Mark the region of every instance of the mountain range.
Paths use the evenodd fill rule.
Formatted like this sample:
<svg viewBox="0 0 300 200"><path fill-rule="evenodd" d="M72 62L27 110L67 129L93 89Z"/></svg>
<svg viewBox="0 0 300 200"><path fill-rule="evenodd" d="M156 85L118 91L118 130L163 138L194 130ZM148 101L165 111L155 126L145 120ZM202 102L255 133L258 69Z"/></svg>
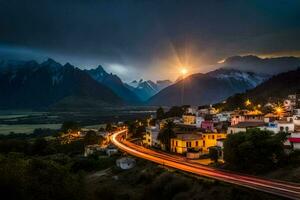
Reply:
<svg viewBox="0 0 300 200"><path fill-rule="evenodd" d="M69 107L88 107L110 105L122 104L123 100L116 95L112 90L94 80L85 72L69 64L62 65L49 58L48 60L40 64L34 61L22 62L13 61L9 62L2 61L0 64L0 108L6 109L27 108L38 108L61 107L65 105Z"/></svg>
<svg viewBox="0 0 300 200"><path fill-rule="evenodd" d="M112 91L129 104L135 104L139 103L141 99L140 98L137 94L127 87L128 86L124 83L122 81L118 76L111 73L110 74L105 71L101 65L99 65L96 69L84 70L87 73L95 80L101 84L102 84L111 89Z"/></svg>
<svg viewBox="0 0 300 200"><path fill-rule="evenodd" d="M164 105L168 106L185 104L196 105L211 104L220 102L227 99L228 102L236 102L232 99L247 97L264 99L275 94L278 96L283 96L291 92L298 90L299 69L295 70L295 66L300 58L286 57L275 59L263 59L252 56L237 56L226 59L223 64L224 67L207 73L201 73L193 74L183 79L182 78L173 83L169 80L157 81L145 80L133 81L129 83L125 83L116 75L106 72L102 66L88 70L82 70L73 66L68 63L63 65L51 59L41 63L34 61L0 61L0 109L22 109L27 108L31 109L40 108L60 109L73 108L87 108L122 105L154 105L159 106ZM279 69L284 69L285 63L287 69L294 69L293 71L278 74L272 77L265 73L255 73L236 69L254 65L265 62L272 63ZM237 96L245 92L245 96ZM256 66L251 69L258 69Z"/></svg>
<svg viewBox="0 0 300 200"><path fill-rule="evenodd" d="M227 99L225 104L221 106L226 110L231 110L235 109L239 107L242 108L246 100L249 99L255 104L264 104L270 101L274 103L282 102L288 95L293 94L300 94L300 68L275 75L261 84L254 88L243 93L236 94L232 96Z"/></svg>
<svg viewBox="0 0 300 200"><path fill-rule="evenodd" d="M240 93L252 88L256 86L266 80L270 76L266 75L257 74L252 72L243 72L238 70L221 68L210 72L205 74L199 73L191 75L164 89L160 92L149 99L148 104L151 105L197 105L210 104L219 102L236 93Z"/></svg>
<svg viewBox="0 0 300 200"><path fill-rule="evenodd" d="M141 79L138 81L135 80L131 82L126 84L126 87L136 94L142 101L146 101L147 100L151 97L159 92L163 89L171 85L173 83L169 80L162 80L156 81L156 83L150 80L145 81L142 79Z"/></svg>
<svg viewBox="0 0 300 200"><path fill-rule="evenodd" d="M282 57L266 58L262 58L252 55L248 55L246 56L235 56L229 57L223 61L223 62L218 65L219 68L224 68L235 69L243 71L251 71L256 73L260 73L273 75L284 72L297 69L300 65L300 58L298 57Z"/></svg>

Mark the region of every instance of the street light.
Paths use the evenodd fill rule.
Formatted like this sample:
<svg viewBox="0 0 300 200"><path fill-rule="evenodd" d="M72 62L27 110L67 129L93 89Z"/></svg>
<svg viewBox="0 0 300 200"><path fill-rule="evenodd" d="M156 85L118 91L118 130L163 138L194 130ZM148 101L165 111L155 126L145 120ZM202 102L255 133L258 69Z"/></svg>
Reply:
<svg viewBox="0 0 300 200"><path fill-rule="evenodd" d="M246 107L247 106L251 105L251 102L248 98L245 102Z"/></svg>

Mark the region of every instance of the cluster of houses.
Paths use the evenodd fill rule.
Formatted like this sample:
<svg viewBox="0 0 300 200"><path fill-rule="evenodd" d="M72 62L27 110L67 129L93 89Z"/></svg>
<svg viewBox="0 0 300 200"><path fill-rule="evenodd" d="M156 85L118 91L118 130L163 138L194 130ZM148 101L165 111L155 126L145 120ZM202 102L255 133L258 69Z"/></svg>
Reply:
<svg viewBox="0 0 300 200"><path fill-rule="evenodd" d="M223 142L226 138L227 135L245 131L250 128L257 128L263 130L273 131L274 133L285 132L289 133L288 140L284 143L289 147L295 149L300 149L300 98L296 95L289 95L287 99L283 102L282 106L270 105L265 106L273 106L272 110L276 110L271 113L263 114L259 109L239 110L228 112L220 112L211 106L207 108L197 108L189 107L181 118L172 118L156 121L156 125L148 125L145 136L143 140L143 145L150 147L163 148L163 146L158 139L159 132L163 129L168 120L172 120L174 122L175 126L173 130L176 134L176 138L171 138L170 151L174 153L184 154L189 158L198 158L204 154L208 154L210 149L213 148L217 149L221 158L223 155ZM248 104L251 103L248 99Z"/></svg>
<svg viewBox="0 0 300 200"><path fill-rule="evenodd" d="M200 156L209 152L209 148L217 146L218 142L226 138L226 128L230 119L230 113L218 113L217 110L212 107L199 109L191 107L186 109L186 111L181 118L170 118L158 121L154 126L149 125L146 129L146 133L143 141L143 145L153 147L159 148L163 148L163 146L158 139L159 132L163 129L167 121L171 120L176 124L173 130L176 135L176 138L171 138L170 145L170 151L176 153L185 155L189 158L195 159L200 157Z"/></svg>

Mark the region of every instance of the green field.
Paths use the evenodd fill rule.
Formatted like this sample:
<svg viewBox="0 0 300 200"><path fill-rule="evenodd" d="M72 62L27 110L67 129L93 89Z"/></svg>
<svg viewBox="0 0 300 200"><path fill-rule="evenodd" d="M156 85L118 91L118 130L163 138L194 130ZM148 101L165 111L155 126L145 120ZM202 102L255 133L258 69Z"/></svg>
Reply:
<svg viewBox="0 0 300 200"><path fill-rule="evenodd" d="M33 132L35 130L33 129L41 128L58 129L61 127L61 124L20 124L12 125L0 124L0 134L8 134L13 132L16 133L22 133L29 134Z"/></svg>

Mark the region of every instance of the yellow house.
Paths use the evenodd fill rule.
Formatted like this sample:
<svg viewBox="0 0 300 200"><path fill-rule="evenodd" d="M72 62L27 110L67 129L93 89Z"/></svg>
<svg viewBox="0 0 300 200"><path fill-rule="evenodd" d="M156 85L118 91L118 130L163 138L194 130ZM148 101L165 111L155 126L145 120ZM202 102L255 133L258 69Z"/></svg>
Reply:
<svg viewBox="0 0 300 200"><path fill-rule="evenodd" d="M202 142L203 146L202 145L203 152L207 152L210 150L207 148L214 146L218 145L217 144L217 140L219 139L223 139L226 138L227 133L203 133L202 136L203 144Z"/></svg>
<svg viewBox="0 0 300 200"><path fill-rule="evenodd" d="M200 150L202 146L202 138L201 134L192 133L188 133L186 134L177 134L177 137L171 139L171 152L179 153L182 154L186 152L190 148L198 149Z"/></svg>
<svg viewBox="0 0 300 200"><path fill-rule="evenodd" d="M203 153L208 153L209 151L208 147L216 146L217 144L217 140L226 138L226 133L187 133L183 134L177 134L177 137L171 139L171 152L178 153L182 154L187 152L189 148L190 149L199 150Z"/></svg>
<svg viewBox="0 0 300 200"><path fill-rule="evenodd" d="M185 124L189 124L187 125L194 124L196 123L196 116L195 115L187 114L188 115L183 115L182 117L184 125Z"/></svg>

